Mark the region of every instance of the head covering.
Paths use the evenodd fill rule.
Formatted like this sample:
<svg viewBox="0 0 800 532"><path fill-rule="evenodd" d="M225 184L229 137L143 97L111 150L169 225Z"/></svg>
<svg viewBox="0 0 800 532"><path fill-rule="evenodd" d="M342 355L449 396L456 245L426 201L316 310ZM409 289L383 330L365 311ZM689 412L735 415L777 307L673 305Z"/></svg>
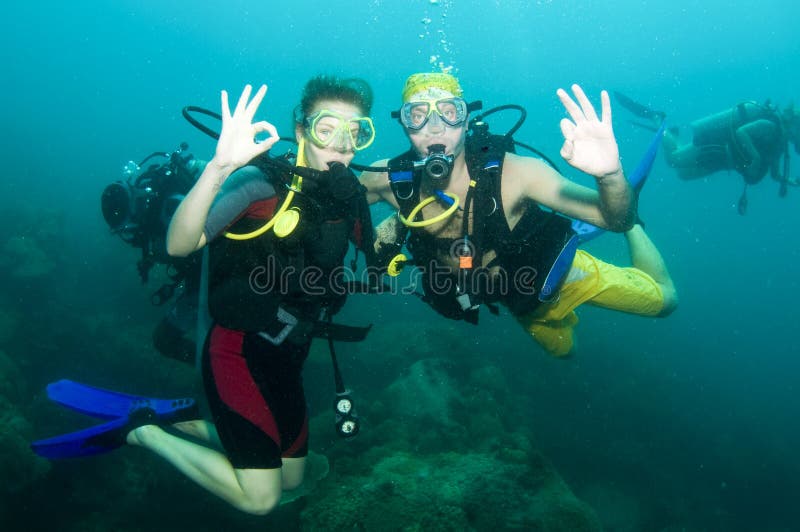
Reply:
<svg viewBox="0 0 800 532"><path fill-rule="evenodd" d="M461 97L463 93L462 89L456 77L446 73L418 73L410 76L406 81L402 93L402 99L405 104L412 95L431 88L436 88L444 90L453 94L454 96Z"/></svg>

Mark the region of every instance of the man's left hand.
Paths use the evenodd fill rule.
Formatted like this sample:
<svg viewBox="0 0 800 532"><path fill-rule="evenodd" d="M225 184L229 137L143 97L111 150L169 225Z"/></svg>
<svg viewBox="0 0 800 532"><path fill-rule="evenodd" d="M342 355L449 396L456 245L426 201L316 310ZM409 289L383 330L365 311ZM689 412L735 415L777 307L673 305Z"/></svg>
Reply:
<svg viewBox="0 0 800 532"><path fill-rule="evenodd" d="M565 161L577 169L599 178L615 174L621 171L618 148L613 131L610 98L606 91L601 92L602 115L599 119L593 106L577 83L571 87L578 104L561 88L556 93L572 119L562 118L560 125L565 140L560 152Z"/></svg>

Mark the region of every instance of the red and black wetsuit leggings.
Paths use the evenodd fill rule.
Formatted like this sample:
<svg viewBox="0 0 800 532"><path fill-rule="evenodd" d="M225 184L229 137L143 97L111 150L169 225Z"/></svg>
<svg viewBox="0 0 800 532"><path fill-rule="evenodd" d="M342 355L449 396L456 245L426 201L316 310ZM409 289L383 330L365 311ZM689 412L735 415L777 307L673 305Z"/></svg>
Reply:
<svg viewBox="0 0 800 532"><path fill-rule="evenodd" d="M213 420L226 453L235 469L269 469L282 467L281 457L305 457L308 449L308 419L302 379L302 369L310 348L310 341L299 344L285 343L275 346L256 334L229 329L215 325L208 335L203 355L203 375L206 393Z"/></svg>

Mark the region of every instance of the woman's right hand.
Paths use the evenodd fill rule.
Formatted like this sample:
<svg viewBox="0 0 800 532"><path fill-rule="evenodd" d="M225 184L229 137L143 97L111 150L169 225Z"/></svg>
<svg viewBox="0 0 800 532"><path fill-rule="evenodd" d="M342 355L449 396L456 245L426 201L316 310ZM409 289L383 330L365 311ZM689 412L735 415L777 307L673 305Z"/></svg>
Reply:
<svg viewBox="0 0 800 532"><path fill-rule="evenodd" d="M223 174L225 178L237 169L248 164L254 158L268 151L274 144L280 140L277 130L271 123L265 121L253 122L254 116L266 93L267 85L262 85L251 100L252 85L247 84L244 89L232 114L230 110L227 91L221 91L221 105L222 127L214 158L209 163L217 167ZM269 134L268 138L257 141L256 136L265 132Z"/></svg>
<svg viewBox="0 0 800 532"><path fill-rule="evenodd" d="M167 252L173 256L187 256L192 252L203 247L207 243L204 228L211 205L221 186L234 171L247 164L254 158L266 152L280 139L275 126L265 121L253 123L254 116L267 90L266 85L262 85L251 101L250 97L252 86L246 85L232 115L230 111L227 92L223 90L221 94L222 110L222 128L214 157L209 161L200 177L175 211L168 230L167 239ZM265 132L270 136L261 142L256 140L256 136Z"/></svg>

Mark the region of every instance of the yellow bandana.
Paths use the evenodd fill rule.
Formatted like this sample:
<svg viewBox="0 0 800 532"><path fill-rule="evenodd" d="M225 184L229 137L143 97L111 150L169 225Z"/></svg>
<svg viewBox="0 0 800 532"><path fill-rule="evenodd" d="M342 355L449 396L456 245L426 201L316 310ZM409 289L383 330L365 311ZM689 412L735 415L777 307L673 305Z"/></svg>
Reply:
<svg viewBox="0 0 800 532"><path fill-rule="evenodd" d="M407 80L402 92L403 103L407 102L412 95L430 88L436 88L444 90L452 94L457 97L461 97L463 93L462 89L458 81L454 76L444 73L420 73L411 75Z"/></svg>

